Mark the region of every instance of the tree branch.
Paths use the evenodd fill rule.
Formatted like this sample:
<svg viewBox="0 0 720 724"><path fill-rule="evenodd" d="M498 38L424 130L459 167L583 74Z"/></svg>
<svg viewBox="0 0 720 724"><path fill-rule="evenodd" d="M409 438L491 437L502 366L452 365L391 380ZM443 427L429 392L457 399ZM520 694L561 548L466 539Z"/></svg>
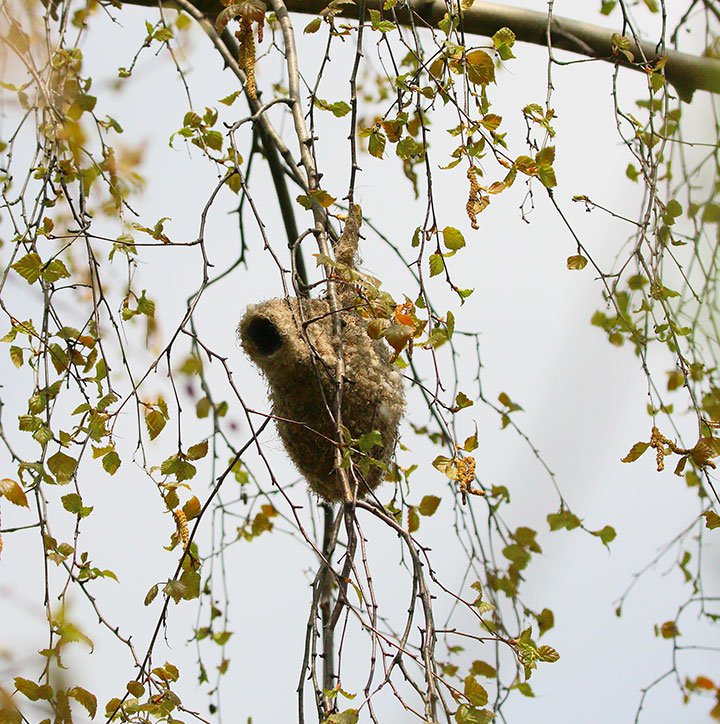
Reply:
<svg viewBox="0 0 720 724"><path fill-rule="evenodd" d="M638 61L630 64L622 54L613 54L612 29L564 18L553 16L550 32L552 47L636 70L645 72L647 63L651 65L662 56L655 43L642 41L637 45L633 40L630 49ZM548 17L546 12L528 10L500 4L476 1L471 8L463 12L463 28L466 33L490 37L502 27L510 27L519 41L546 46ZM720 94L720 61L666 49L668 59L664 69L666 78L683 100L690 101L696 89ZM402 24L409 24L411 12L435 28L448 9L442 0L407 0L407 6L394 8L395 19ZM318 14L328 5L328 0L286 0L287 11L306 14ZM223 8L217 0L192 0L195 7L213 17ZM340 16L358 18L359 8L357 4L341 5ZM157 0L121 0L122 4L152 7L157 6ZM173 6L172 0L163 0L163 4Z"/></svg>
<svg viewBox="0 0 720 724"><path fill-rule="evenodd" d="M246 98L252 113L258 116L257 128L265 157L268 163L281 212L289 247L293 256L295 272L298 277L300 293L305 295L308 283L308 277L304 260L298 241L298 233L293 207L280 157L280 150L277 134L271 133L272 128L264 114L260 113L261 105L259 98L252 98L246 92ZM190 0L176 0L173 4L189 13L198 23L219 51L228 66L232 68L241 83L245 84L245 74L234 60L238 54L237 42L226 29L221 36L217 34L210 16L202 6L210 4L206 2L194 2ZM286 151L285 159L289 169L297 169L293 160ZM302 186L302 178L298 175L294 179Z"/></svg>

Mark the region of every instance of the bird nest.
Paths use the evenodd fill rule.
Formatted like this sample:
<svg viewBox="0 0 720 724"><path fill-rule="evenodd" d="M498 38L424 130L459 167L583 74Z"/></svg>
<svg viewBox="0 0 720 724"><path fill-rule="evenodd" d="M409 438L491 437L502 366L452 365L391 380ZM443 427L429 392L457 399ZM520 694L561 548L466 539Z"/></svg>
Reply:
<svg viewBox="0 0 720 724"><path fill-rule="evenodd" d="M237 329L244 350L265 375L277 427L288 454L315 492L331 502L346 498L336 454L339 448L350 486L360 498L381 483L397 442L398 426L405 407L402 377L392 362L386 343L368 336L367 321L357 311L357 298L351 284L338 284L338 309L334 314L328 299L277 298L249 306ZM335 252L337 264L353 270L359 232L357 221L351 213ZM336 417L338 387L337 370L339 354L345 367L341 398L341 426ZM338 316L340 321L339 332L335 323Z"/></svg>

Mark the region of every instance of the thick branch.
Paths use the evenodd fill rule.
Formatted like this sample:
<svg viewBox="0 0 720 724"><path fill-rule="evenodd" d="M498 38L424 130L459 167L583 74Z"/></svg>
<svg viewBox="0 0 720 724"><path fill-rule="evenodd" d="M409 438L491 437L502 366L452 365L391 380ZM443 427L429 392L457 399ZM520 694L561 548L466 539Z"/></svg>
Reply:
<svg viewBox="0 0 720 724"><path fill-rule="evenodd" d="M528 10L501 4L476 1L463 15L463 28L466 33L490 37L504 26L512 29L519 41L546 46L548 17L546 12ZM553 16L551 28L551 39L553 47L637 70L645 70L641 64L631 64L621 55L613 55L613 30L570 19ZM665 75L683 100L691 100L694 90L704 90L720 94L720 61L691 55L667 49L668 60L665 66ZM409 8L435 28L447 11L447 5L441 0L408 0ZM291 12L318 13L327 5L326 0L288 0L287 7ZM660 57L655 44L641 41L639 48L634 42L630 49L639 63L645 61L651 63ZM341 14L350 17L357 17L358 5L343 5ZM397 20L402 23L409 22L409 12L405 7L397 9Z"/></svg>
<svg viewBox="0 0 720 724"><path fill-rule="evenodd" d="M654 43L644 41L630 48L638 64L630 64L622 55L613 55L612 30L579 21L553 16L551 35L553 47L637 70L644 71L643 60L651 64L660 56ZM476 1L471 8L463 12L463 28L466 33L490 37L502 27L510 27L519 41L545 46L547 42L547 13L517 8L506 5ZM689 101L696 89L720 94L720 61L667 49L668 60L665 66L665 75L683 100ZM447 11L447 5L441 0L407 0L409 8L431 26L436 27ZM319 14L328 4L328 0L287 0L286 6L289 11L306 14ZM193 0L196 7L212 16L222 7L218 0ZM357 3L341 5L341 16L356 18L359 12ZM406 25L411 17L407 7L395 7L397 21ZM157 6L157 0L122 0L123 4L150 6ZM166 0L164 4L172 5L171 0Z"/></svg>

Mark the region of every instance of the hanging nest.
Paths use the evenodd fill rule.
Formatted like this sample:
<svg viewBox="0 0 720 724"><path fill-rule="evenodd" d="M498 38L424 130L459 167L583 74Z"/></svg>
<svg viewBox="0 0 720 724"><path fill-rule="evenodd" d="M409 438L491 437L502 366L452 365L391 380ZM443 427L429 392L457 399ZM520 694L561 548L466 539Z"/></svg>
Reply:
<svg viewBox="0 0 720 724"><path fill-rule="evenodd" d="M405 406L401 375L391 362L388 348L383 340L372 340L367 333L367 321L355 312L356 296L351 284L338 282L338 297L342 330L341 346L345 369L345 382L342 395L341 416L346 432L340 440L334 415L337 389L336 370L338 345L334 344L333 315L327 299L279 298L249 306L238 328L241 343L246 353L265 375L278 430L290 457L316 493L330 502L344 499L343 486L335 468L335 456L338 445L343 446L344 458L352 463L347 468L349 484L360 498L379 485L395 448L399 423ZM338 266L353 270L359 232L357 219L350 213L335 253ZM362 448L357 443L364 435Z"/></svg>

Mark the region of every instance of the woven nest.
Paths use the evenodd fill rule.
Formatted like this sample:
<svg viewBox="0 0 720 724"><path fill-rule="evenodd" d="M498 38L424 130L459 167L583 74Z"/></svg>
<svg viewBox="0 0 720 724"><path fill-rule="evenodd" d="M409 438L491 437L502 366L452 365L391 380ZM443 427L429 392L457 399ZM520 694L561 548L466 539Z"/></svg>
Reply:
<svg viewBox="0 0 720 724"><path fill-rule="evenodd" d="M335 468L335 455L339 443L334 412L336 404L337 382L335 376L337 357L330 304L324 299L276 298L248 307L238 329L242 347L267 378L272 409L280 435L292 460L316 493L331 502L344 499L343 487ZM354 311L351 302L352 288L340 290L341 346L345 369L345 381L341 404L342 423L354 441L373 431L379 432L381 441L367 452L366 463L371 458L387 465L396 446L398 426L405 407L401 375L390 361L388 348L383 340L372 340L367 333L367 322ZM383 465L370 464L353 464L348 471L348 480L359 498L380 484L384 475ZM353 266L358 234L357 222L350 216L344 233L335 250L338 262ZM356 452L350 457L356 462L364 456Z"/></svg>

